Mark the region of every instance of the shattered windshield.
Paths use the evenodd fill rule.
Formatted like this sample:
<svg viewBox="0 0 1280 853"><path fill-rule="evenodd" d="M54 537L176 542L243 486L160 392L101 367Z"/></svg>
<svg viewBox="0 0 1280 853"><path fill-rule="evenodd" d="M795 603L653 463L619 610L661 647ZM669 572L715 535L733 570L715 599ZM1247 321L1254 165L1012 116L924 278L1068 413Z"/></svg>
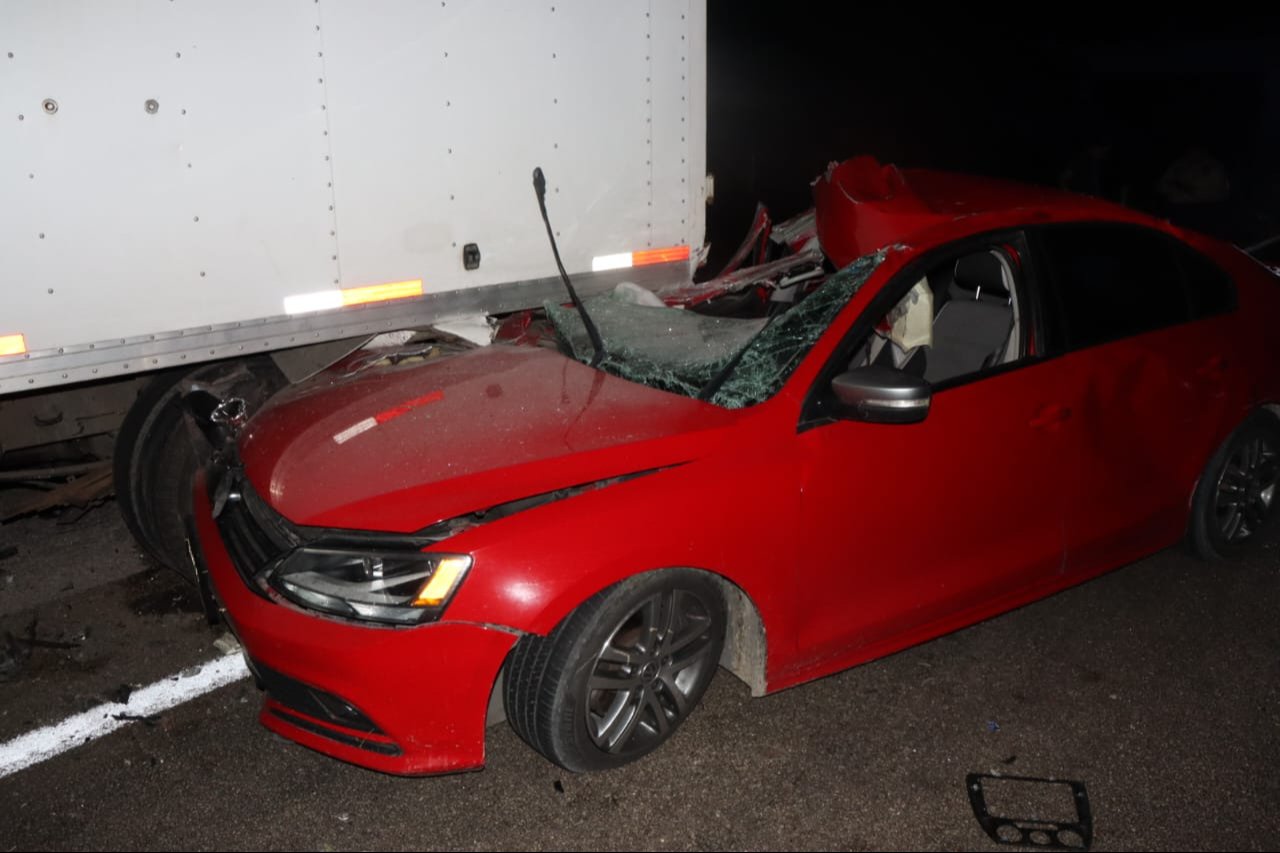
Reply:
<svg viewBox="0 0 1280 853"><path fill-rule="evenodd" d="M781 313L770 317L743 318L706 315L680 308L640 304L611 293L588 297L584 302L603 339L607 355L598 367L612 374L656 388L693 397L719 380L708 401L727 408L741 408L759 403L776 393L805 355L884 258L884 251L860 257ZM561 341L575 359L589 364L594 353L582 321L574 308L547 303L544 308Z"/></svg>

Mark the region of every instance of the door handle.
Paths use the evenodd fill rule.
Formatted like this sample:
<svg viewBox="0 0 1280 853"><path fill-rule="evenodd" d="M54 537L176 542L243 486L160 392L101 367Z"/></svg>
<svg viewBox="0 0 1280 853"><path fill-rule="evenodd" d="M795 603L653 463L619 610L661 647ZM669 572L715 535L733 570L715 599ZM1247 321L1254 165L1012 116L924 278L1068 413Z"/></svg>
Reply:
<svg viewBox="0 0 1280 853"><path fill-rule="evenodd" d="M1038 429L1042 429L1054 426L1068 420L1071 415L1071 409L1066 406L1054 403L1043 407L1029 420L1029 426Z"/></svg>

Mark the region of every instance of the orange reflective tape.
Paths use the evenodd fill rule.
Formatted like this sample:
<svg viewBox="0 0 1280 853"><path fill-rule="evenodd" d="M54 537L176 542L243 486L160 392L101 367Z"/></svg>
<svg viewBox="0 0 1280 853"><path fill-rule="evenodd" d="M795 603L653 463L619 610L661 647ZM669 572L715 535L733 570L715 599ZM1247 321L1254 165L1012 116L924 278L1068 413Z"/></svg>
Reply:
<svg viewBox="0 0 1280 853"><path fill-rule="evenodd" d="M341 290L342 306L350 306L420 296L424 293L422 280L412 280L364 286Z"/></svg>
<svg viewBox="0 0 1280 853"><path fill-rule="evenodd" d="M687 261L690 257L690 246L679 246L637 251L632 252L632 260L633 266L640 266L672 262Z"/></svg>

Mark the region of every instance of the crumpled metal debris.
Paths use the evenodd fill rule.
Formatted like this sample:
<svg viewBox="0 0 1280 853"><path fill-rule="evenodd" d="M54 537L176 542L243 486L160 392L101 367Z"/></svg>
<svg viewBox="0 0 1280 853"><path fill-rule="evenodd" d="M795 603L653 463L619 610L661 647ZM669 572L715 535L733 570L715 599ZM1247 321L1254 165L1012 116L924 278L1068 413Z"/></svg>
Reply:
<svg viewBox="0 0 1280 853"><path fill-rule="evenodd" d="M812 247L802 253L785 257L762 264L741 269L701 283L683 283L662 289L657 293L667 305L695 306L729 293L739 292L753 286L783 287L802 279L807 280L821 274L824 258L820 249Z"/></svg>
<svg viewBox="0 0 1280 853"><path fill-rule="evenodd" d="M764 261L772 228L771 218L767 208L762 203L757 203L750 228L743 241L720 272L720 276L732 273L746 263L758 264Z"/></svg>

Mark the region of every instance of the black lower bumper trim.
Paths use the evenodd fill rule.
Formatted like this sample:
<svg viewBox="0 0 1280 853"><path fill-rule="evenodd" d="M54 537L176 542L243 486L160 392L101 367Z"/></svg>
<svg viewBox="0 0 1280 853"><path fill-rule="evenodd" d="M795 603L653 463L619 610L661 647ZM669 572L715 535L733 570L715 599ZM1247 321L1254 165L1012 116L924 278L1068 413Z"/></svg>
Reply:
<svg viewBox="0 0 1280 853"><path fill-rule="evenodd" d="M346 728L377 735L384 735L377 725L351 703L331 693L316 688L269 668L254 659L250 667L262 687L271 698L299 713Z"/></svg>
<svg viewBox="0 0 1280 853"><path fill-rule="evenodd" d="M296 727L345 745L388 756L397 756L401 755L401 750L396 744L377 741L373 741L354 735L336 731L307 719L299 717L277 708L269 708L270 713L284 721Z"/></svg>

